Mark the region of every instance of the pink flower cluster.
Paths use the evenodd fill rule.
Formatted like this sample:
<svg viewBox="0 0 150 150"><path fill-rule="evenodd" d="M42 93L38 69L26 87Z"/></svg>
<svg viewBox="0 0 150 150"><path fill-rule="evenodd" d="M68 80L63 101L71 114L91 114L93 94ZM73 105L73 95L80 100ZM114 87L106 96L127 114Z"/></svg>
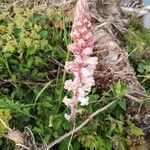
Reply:
<svg viewBox="0 0 150 150"><path fill-rule="evenodd" d="M69 98L65 97L63 103L64 101L65 105L70 107L71 109L71 114L69 115L65 114L66 119L71 121L75 120L77 112L77 105L79 101L81 106L89 105L88 104L89 97L87 96L90 91L91 91L91 87L95 84L93 76L94 70L95 70L98 58L96 57L90 57L93 52L93 39L91 29L92 25L91 25L89 12L86 0L79 0L77 4L77 9L76 14L73 25L71 35L73 42L69 47L69 51L73 54L74 58L74 60L66 63L65 67L67 71L73 73L74 77L74 80L66 80L64 88L73 93L73 94L72 98Z"/></svg>

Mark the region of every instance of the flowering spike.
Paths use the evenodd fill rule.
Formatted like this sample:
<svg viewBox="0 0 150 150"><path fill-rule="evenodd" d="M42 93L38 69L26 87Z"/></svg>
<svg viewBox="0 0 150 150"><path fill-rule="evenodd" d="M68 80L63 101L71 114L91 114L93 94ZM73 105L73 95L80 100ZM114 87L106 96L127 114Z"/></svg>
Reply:
<svg viewBox="0 0 150 150"><path fill-rule="evenodd" d="M71 37L73 41L73 43L72 44L68 46L69 51L73 54L74 58L74 60L66 63L65 67L67 71L68 71L72 72L74 76L74 80L68 80L65 82L65 86L64 88L73 93L73 97L69 98L65 97L63 103L64 101L65 105L70 107L71 109L71 114L69 115L65 114L65 118L72 121L75 120L77 112L77 105L79 101L81 106L83 106L88 105L88 101L89 99L87 95L91 91L91 87L95 84L93 76L94 70L95 70L98 58L97 57L93 57L89 56L93 53L93 39L91 29L92 26L90 20L90 16L87 1L85 0L78 0L76 12L72 28Z"/></svg>

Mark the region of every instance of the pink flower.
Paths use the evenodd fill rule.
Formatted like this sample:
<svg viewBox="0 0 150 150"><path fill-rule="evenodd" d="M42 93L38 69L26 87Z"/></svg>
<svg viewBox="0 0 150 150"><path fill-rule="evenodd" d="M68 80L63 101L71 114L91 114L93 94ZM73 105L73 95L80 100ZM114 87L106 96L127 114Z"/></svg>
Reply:
<svg viewBox="0 0 150 150"><path fill-rule="evenodd" d="M77 40L77 43L76 43L78 47L83 48L87 47L86 46L86 44L87 42L82 38L78 39L74 39Z"/></svg>
<svg viewBox="0 0 150 150"><path fill-rule="evenodd" d="M72 91L76 89L77 87L76 83L71 80L67 80L66 79L64 88L68 90L68 91Z"/></svg>
<svg viewBox="0 0 150 150"><path fill-rule="evenodd" d="M85 57L84 63L90 65L97 65L98 61L98 58L96 57L87 57L86 59Z"/></svg>
<svg viewBox="0 0 150 150"><path fill-rule="evenodd" d="M75 61L69 61L71 62L66 62L65 67L66 70L69 71L78 71L78 65L79 64L75 63Z"/></svg>
<svg viewBox="0 0 150 150"><path fill-rule="evenodd" d="M90 38L92 34L93 33L85 33L83 36L84 40L86 40L90 39Z"/></svg>
<svg viewBox="0 0 150 150"><path fill-rule="evenodd" d="M85 97L87 94L81 87L79 88L78 89L79 95L77 96L81 97Z"/></svg>
<svg viewBox="0 0 150 150"><path fill-rule="evenodd" d="M85 55L86 56L87 55L91 55L93 53L93 49L90 47L88 47L84 49L83 48L82 53L83 57Z"/></svg>
<svg viewBox="0 0 150 150"><path fill-rule="evenodd" d="M82 68L81 71L82 78L86 78L90 77L91 74L90 73L88 69L84 68Z"/></svg>
<svg viewBox="0 0 150 150"><path fill-rule="evenodd" d="M95 85L94 78L93 77L89 77L87 78L83 78L82 83L83 81L82 88L83 90L89 93L91 91L91 87Z"/></svg>
<svg viewBox="0 0 150 150"><path fill-rule="evenodd" d="M81 106L85 106L89 104L89 97L87 96L91 89L95 84L93 76L97 63L98 59L97 57L93 57L89 56L92 55L93 51L93 39L91 29L92 25L90 21L89 9L88 8L87 1L85 0L78 0L76 14L72 28L71 37L73 41L73 43L68 46L69 51L73 54L74 58L74 60L66 63L65 67L67 71L71 72L74 76L74 80L66 80L64 88L71 92L72 92L72 98L69 98L65 97L63 101L66 106L70 107L71 111L70 115L65 114L65 118L68 120L72 120L71 121L75 119L78 112L77 107L79 101Z"/></svg>
<svg viewBox="0 0 150 150"><path fill-rule="evenodd" d="M89 32L88 31L87 27L83 26L80 30L81 34L84 34L82 35L87 34L93 35ZM91 36L90 35L90 37L91 37Z"/></svg>
<svg viewBox="0 0 150 150"><path fill-rule="evenodd" d="M80 64L81 66L83 62L83 59L81 55L77 55L76 54L75 59L74 61L78 64L78 68Z"/></svg>
<svg viewBox="0 0 150 150"><path fill-rule="evenodd" d="M68 47L69 51L75 55L80 55L81 51L81 50L74 42L72 45L71 43Z"/></svg>

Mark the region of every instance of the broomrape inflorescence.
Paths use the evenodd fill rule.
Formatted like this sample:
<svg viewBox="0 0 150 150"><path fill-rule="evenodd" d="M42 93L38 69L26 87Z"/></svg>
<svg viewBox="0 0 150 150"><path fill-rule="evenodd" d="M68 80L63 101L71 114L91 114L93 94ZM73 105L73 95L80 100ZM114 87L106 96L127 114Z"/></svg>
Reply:
<svg viewBox="0 0 150 150"><path fill-rule="evenodd" d="M94 45L91 29L92 25L90 21L90 16L88 6L86 0L79 0L77 4L77 7L75 16L72 29L71 36L73 43L68 46L69 51L73 54L74 58L74 60L66 63L65 67L67 71L71 72L74 76L74 80L66 80L64 88L72 92L73 96L70 98L65 97L63 101L65 105L70 107L71 109L71 114L69 115L65 114L65 118L72 121L75 120L77 112L77 105L79 101L82 107L83 106L88 105L89 97L87 96L90 91L91 91L91 87L95 84L93 76L94 71L98 62L98 58L96 57L92 57L91 55L93 52L93 43Z"/></svg>

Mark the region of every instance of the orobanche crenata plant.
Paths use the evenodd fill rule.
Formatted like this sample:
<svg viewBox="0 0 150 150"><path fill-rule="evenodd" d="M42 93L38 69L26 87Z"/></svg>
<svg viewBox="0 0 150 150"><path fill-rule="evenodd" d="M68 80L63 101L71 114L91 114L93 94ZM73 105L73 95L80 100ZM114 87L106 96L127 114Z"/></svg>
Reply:
<svg viewBox="0 0 150 150"><path fill-rule="evenodd" d="M95 83L93 75L95 69L98 62L98 58L97 57L93 57L91 56L93 52L93 45L94 43L92 33L91 31L92 25L90 21L90 17L88 5L86 0L78 0L76 12L72 28L71 37L73 43L68 46L69 51L73 54L75 60L67 62L66 63L65 67L67 71L72 73L74 75L74 79L72 80L66 80L64 88L72 92L72 98L65 97L63 101L67 107L68 106L69 106L71 110L71 115L65 114L65 118L70 121L74 121L78 112L77 107L79 101L81 106L85 106L88 105L89 97L87 96L91 90L91 87L96 84Z"/></svg>

